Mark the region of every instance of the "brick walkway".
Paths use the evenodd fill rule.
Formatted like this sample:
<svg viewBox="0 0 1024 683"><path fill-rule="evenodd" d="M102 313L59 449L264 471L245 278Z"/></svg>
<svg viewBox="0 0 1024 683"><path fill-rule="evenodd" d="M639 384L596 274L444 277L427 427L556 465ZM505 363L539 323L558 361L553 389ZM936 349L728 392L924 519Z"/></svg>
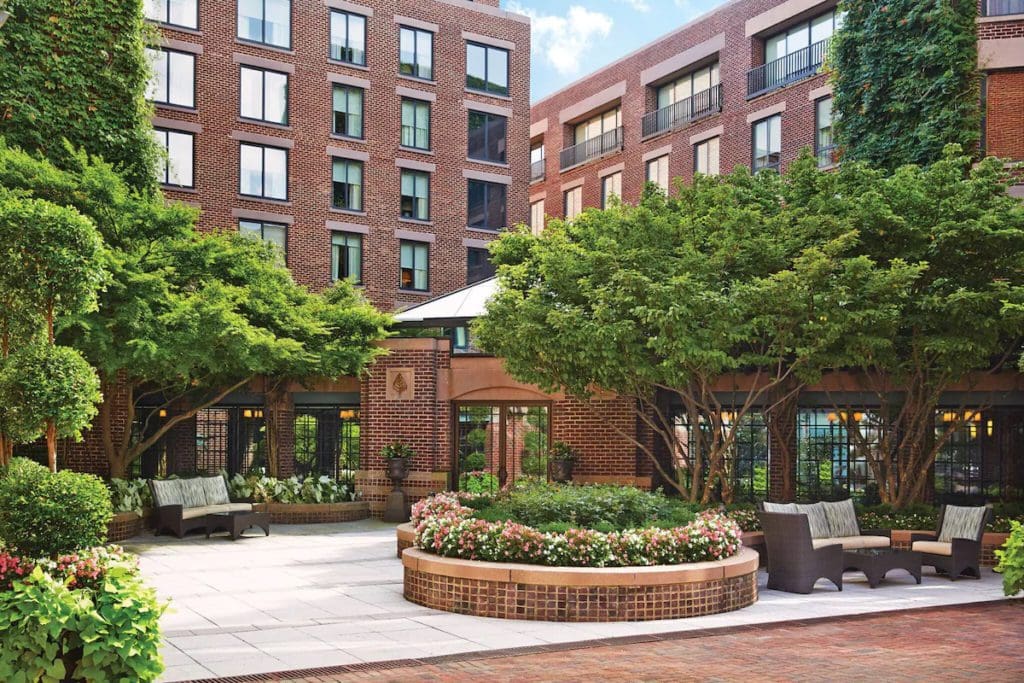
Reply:
<svg viewBox="0 0 1024 683"><path fill-rule="evenodd" d="M898 613L724 629L712 635L689 632L508 651L438 657L434 661L361 665L309 671L282 677L264 675L222 680L245 681L339 682L356 681L521 681L601 680L606 681L739 681L755 679L778 681L952 681L1024 681L1024 601L1008 602L908 611Z"/></svg>

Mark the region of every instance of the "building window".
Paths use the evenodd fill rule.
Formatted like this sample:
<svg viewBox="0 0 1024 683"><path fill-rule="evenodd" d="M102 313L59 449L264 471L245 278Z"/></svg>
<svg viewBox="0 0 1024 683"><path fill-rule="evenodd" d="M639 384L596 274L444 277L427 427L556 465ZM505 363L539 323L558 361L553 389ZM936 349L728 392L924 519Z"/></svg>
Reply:
<svg viewBox="0 0 1024 683"><path fill-rule="evenodd" d="M542 232L545 226L545 218L544 199L531 203L530 210L530 224L533 234L538 235Z"/></svg>
<svg viewBox="0 0 1024 683"><path fill-rule="evenodd" d="M426 150L430 150L430 103L425 101L403 98L401 106L401 145L410 148Z"/></svg>
<svg viewBox="0 0 1024 683"><path fill-rule="evenodd" d="M704 93L719 84L719 63L715 63L682 76L671 82L661 86L657 90L657 107L661 109L692 98L701 99L700 94ZM710 98L702 103L691 101L691 115L687 118L692 118L693 112L705 109L711 106Z"/></svg>
<svg viewBox="0 0 1024 683"><path fill-rule="evenodd" d="M195 107L195 55L188 53L165 49L154 49L146 48L146 52L151 62L153 70L147 88L146 99L159 104L166 104L191 108Z"/></svg>
<svg viewBox="0 0 1024 683"><path fill-rule="evenodd" d="M582 211L582 187L577 187L564 192L564 214L566 220L571 220L578 216Z"/></svg>
<svg viewBox="0 0 1024 683"><path fill-rule="evenodd" d="M753 162L752 167L755 172L765 169L773 169L779 172L781 164L781 115L774 115L753 123Z"/></svg>
<svg viewBox="0 0 1024 683"><path fill-rule="evenodd" d="M363 162L338 158L334 158L332 166L332 206L338 209L352 211L361 211L363 207Z"/></svg>
<svg viewBox="0 0 1024 683"><path fill-rule="evenodd" d="M1024 0L987 0L982 4L985 16L1001 16L1019 14L1024 14Z"/></svg>
<svg viewBox="0 0 1024 683"><path fill-rule="evenodd" d="M244 143L240 145L240 194L249 196L278 200L287 200L288 170L288 150L281 148Z"/></svg>
<svg viewBox="0 0 1024 683"><path fill-rule="evenodd" d="M532 145L530 150L531 166L531 182L545 178L545 147L543 143Z"/></svg>
<svg viewBox="0 0 1024 683"><path fill-rule="evenodd" d="M646 162L646 181L657 185L666 193L669 189L669 159L668 155L664 155Z"/></svg>
<svg viewBox="0 0 1024 683"><path fill-rule="evenodd" d="M284 73L245 66L240 67L240 115L244 118L284 125L288 124L288 75Z"/></svg>
<svg viewBox="0 0 1024 683"><path fill-rule="evenodd" d="M467 75L466 86L471 89L504 96L508 95L509 67L509 52L503 49L472 43L467 43L466 61L467 67Z"/></svg>
<svg viewBox="0 0 1024 683"><path fill-rule="evenodd" d="M170 25L193 29L198 29L198 0L145 0L145 16L150 20Z"/></svg>
<svg viewBox="0 0 1024 683"><path fill-rule="evenodd" d="M329 57L334 60L359 65L366 65L366 18L361 15L332 10L330 14L330 46Z"/></svg>
<svg viewBox="0 0 1024 683"><path fill-rule="evenodd" d="M332 104L333 109L332 134L362 139L363 135L364 101L364 93L363 89L351 86L341 85L334 85Z"/></svg>
<svg viewBox="0 0 1024 683"><path fill-rule="evenodd" d="M401 174L401 188L400 211L403 218L426 221L430 218L429 205L429 199L430 177L428 173L419 171L403 170Z"/></svg>
<svg viewBox="0 0 1024 683"><path fill-rule="evenodd" d="M400 244L400 288L408 290L425 291L429 290L429 244L425 243L402 240Z"/></svg>
<svg viewBox="0 0 1024 683"><path fill-rule="evenodd" d="M427 80L433 80L433 34L429 31L400 27L400 74Z"/></svg>
<svg viewBox="0 0 1024 683"><path fill-rule="evenodd" d="M602 209L609 208L613 196L617 197L621 199L622 172L616 172L602 178Z"/></svg>
<svg viewBox="0 0 1024 683"><path fill-rule="evenodd" d="M470 110L468 114L468 155L469 159L498 163L506 163L507 127L507 117Z"/></svg>
<svg viewBox="0 0 1024 683"><path fill-rule="evenodd" d="M467 285L487 279L494 276L496 271L495 266L490 262L488 249L484 248L473 248L471 247L467 249Z"/></svg>
<svg viewBox="0 0 1024 683"><path fill-rule="evenodd" d="M158 180L162 185L175 187L194 188L194 136L190 133L161 129L155 129L153 133L158 145L166 151L166 158L158 174Z"/></svg>
<svg viewBox="0 0 1024 683"><path fill-rule="evenodd" d="M468 206L467 210L469 227L488 230L500 230L506 226L507 186L502 184L473 180L468 180Z"/></svg>
<svg viewBox="0 0 1024 683"><path fill-rule="evenodd" d="M237 37L241 39L289 49L291 44L290 25L290 17L291 5L289 0L238 0Z"/></svg>
<svg viewBox="0 0 1024 683"><path fill-rule="evenodd" d="M334 232L332 236L332 279L336 281L341 280L348 280L355 284L362 284L362 266L363 236L355 233L341 232Z"/></svg>
<svg viewBox="0 0 1024 683"><path fill-rule="evenodd" d="M720 143L720 138L717 136L701 142L694 146L694 171L706 175L719 175L720 171L719 161Z"/></svg>
<svg viewBox="0 0 1024 683"><path fill-rule="evenodd" d="M766 88L776 87L795 78L801 78L816 72L825 57L827 42L843 23L844 13L833 10L768 37L765 41L765 81L762 85Z"/></svg>
<svg viewBox="0 0 1024 683"><path fill-rule="evenodd" d="M287 226L283 224L259 221L239 220L239 232L244 236L264 241L275 246L282 266L285 262L287 251Z"/></svg>
<svg viewBox="0 0 1024 683"><path fill-rule="evenodd" d="M574 131L574 140L577 145L586 141L602 137L604 135L615 131L621 127L621 108L617 107L616 108L594 117L586 121L576 125Z"/></svg>
<svg viewBox="0 0 1024 683"><path fill-rule="evenodd" d="M815 150L819 168L824 168L834 165L837 161L837 146L834 139L833 132L834 117L831 96L815 101Z"/></svg>
<svg viewBox="0 0 1024 683"><path fill-rule="evenodd" d="M852 409L845 411L818 409L801 409L798 414L797 427L797 497L801 500L834 500L847 497L861 498L873 478L868 462L868 449L877 451L884 423L881 417L867 409Z"/></svg>

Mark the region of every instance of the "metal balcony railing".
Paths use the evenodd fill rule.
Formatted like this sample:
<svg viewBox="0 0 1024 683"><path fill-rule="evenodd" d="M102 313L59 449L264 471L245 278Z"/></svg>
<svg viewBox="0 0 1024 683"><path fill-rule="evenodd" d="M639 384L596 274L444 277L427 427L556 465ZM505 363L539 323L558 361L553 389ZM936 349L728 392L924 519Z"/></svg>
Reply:
<svg viewBox="0 0 1024 683"><path fill-rule="evenodd" d="M623 128L619 127L603 134L562 150L560 154L560 168L563 170L620 149L623 147Z"/></svg>
<svg viewBox="0 0 1024 683"><path fill-rule="evenodd" d="M799 80L809 77L817 73L824 61L831 38L827 38L785 56L749 70L747 74L747 98L762 94Z"/></svg>
<svg viewBox="0 0 1024 683"><path fill-rule="evenodd" d="M539 160L531 163L531 171L530 178L531 182L544 179L545 177L545 159Z"/></svg>
<svg viewBox="0 0 1024 683"><path fill-rule="evenodd" d="M697 93L689 97L645 115L642 120L642 134L644 138L657 134L698 119L722 110L722 84L717 84L708 89Z"/></svg>

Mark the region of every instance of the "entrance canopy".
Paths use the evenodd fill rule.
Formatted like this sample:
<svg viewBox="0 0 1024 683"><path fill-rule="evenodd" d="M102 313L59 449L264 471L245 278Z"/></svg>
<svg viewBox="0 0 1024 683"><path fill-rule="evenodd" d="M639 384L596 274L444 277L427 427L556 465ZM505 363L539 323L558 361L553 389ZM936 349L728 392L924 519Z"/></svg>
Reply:
<svg viewBox="0 0 1024 683"><path fill-rule="evenodd" d="M459 327L476 318L485 314L487 301L496 292L498 285L497 279L492 277L415 306L394 315L399 327Z"/></svg>

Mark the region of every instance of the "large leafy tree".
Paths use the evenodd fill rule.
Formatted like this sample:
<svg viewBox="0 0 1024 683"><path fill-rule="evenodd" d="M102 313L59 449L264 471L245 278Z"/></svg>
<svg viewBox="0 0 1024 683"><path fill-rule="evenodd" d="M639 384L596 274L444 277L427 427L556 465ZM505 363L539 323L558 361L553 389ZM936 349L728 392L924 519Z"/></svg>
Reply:
<svg viewBox="0 0 1024 683"><path fill-rule="evenodd" d="M892 170L906 163L929 164L941 158L944 145L955 142L973 153L980 138L979 82L977 68L977 3L972 0L941 0L933 3L918 0L844 1L840 4L846 13L844 27L834 36L829 58L836 116L836 134L844 159L866 161L877 167Z"/></svg>
<svg viewBox="0 0 1024 683"><path fill-rule="evenodd" d="M105 242L109 280L94 311L70 318L60 328L58 339L79 349L99 371L105 395L126 395L129 426L140 416L145 425L134 431L119 428L111 401L101 405L98 424L112 476L124 476L132 462L174 427L259 376L302 379L358 373L379 351L373 342L383 337L387 317L373 309L347 282L317 295L296 284L277 260L271 246L229 233L198 234L194 229L195 211L182 205L166 204L159 195L132 190L110 165L77 152L61 169L14 148L0 146L0 186L59 204L71 205L94 221ZM152 424L161 407L168 408L169 418ZM139 405L159 407L142 415Z"/></svg>
<svg viewBox="0 0 1024 683"><path fill-rule="evenodd" d="M650 190L639 205L586 212L572 222L553 221L540 237L524 229L508 234L492 247L502 284L476 329L484 349L504 358L508 371L517 378L588 401L597 390L611 391L631 401L640 423L657 436L668 458L662 457L642 439L627 433L682 496L691 500L732 499L737 429L753 411L769 412L827 369L847 362L848 337L858 334L871 344L883 345L895 311L889 299L898 298L916 272L902 263L877 269L866 256L844 256L856 236L843 221L811 218L790 201L807 191L807 176L818 172L806 154L785 181L773 174L750 175L745 169L720 178L700 177L670 199ZM700 428L679 429L680 412L686 423Z"/></svg>
<svg viewBox="0 0 1024 683"><path fill-rule="evenodd" d="M64 141L102 157L123 171L129 183L138 188L155 189L154 164L157 158L149 121L151 110L144 97L150 69L144 51L146 33L140 0L5 0L4 9L11 13L0 34L0 126L0 132L11 144L40 152L61 166L73 157Z"/></svg>

